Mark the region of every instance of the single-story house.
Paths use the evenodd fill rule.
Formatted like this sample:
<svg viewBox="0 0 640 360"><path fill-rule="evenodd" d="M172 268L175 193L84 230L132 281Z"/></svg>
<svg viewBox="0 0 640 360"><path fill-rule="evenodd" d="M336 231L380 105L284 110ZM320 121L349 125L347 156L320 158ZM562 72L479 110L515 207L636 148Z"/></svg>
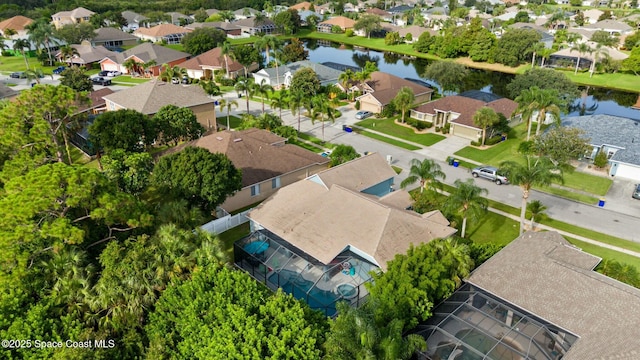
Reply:
<svg viewBox="0 0 640 360"><path fill-rule="evenodd" d="M125 32L119 29L110 27L103 27L95 30L95 36L91 40L91 45L96 46L103 46L108 49L114 50L121 49L122 46L128 46L137 45L139 38L131 34Z"/></svg>
<svg viewBox="0 0 640 360"><path fill-rule="evenodd" d="M371 74L370 80L366 81L364 85L355 82L351 83L364 93L356 99L360 102L360 109L370 111L376 113L380 113L393 99L401 88L408 87L413 91L415 98L414 104L419 104L431 100L433 89L419 84L384 72L376 71ZM338 87L342 88L342 85L338 84Z"/></svg>
<svg viewBox="0 0 640 360"><path fill-rule="evenodd" d="M485 101L464 96L456 95L441 98L421 105L416 108L411 110L411 117L418 120L431 123L436 127L443 127L447 124L450 124L450 130L451 134L474 141L478 141L482 136L482 129L476 126L473 121L474 114L481 108L486 106L503 115L508 119L512 117L512 115L519 105L513 101L506 98L501 98L489 101Z"/></svg>
<svg viewBox="0 0 640 360"><path fill-rule="evenodd" d="M100 61L101 70L115 71L119 71L123 73L129 73L129 70L123 65L127 60L132 59L140 64L140 68L133 71L140 74L145 70L142 68L143 64L154 61L155 65L149 67L145 71L157 77L160 74L162 65L167 64L171 67L185 61L190 58L190 54L171 49L166 47L150 43L144 43L120 53L116 53L106 57Z"/></svg>
<svg viewBox="0 0 640 360"><path fill-rule="evenodd" d="M288 8L291 9L300 11L303 10L311 10L309 9L313 6L310 2L304 1L299 3L298 3L291 6Z"/></svg>
<svg viewBox="0 0 640 360"><path fill-rule="evenodd" d="M413 331L426 338L428 351L424 355L430 358L451 359L449 353L464 358L576 360L593 359L637 359L640 355L640 329L637 325L640 317L640 289L633 287L594 271L601 259L585 252L571 244L556 232L526 232L473 271L459 290L433 310L434 316Z"/></svg>
<svg viewBox="0 0 640 360"><path fill-rule="evenodd" d="M231 160L235 167L242 171L242 189L224 202L220 207L229 212L234 211L266 199L284 186L289 185L327 168L329 160L317 154L298 146L286 143L286 139L262 129L247 129L239 131L227 131L215 132L179 146L168 152L176 152L188 146L192 146L204 148L214 153L223 153Z"/></svg>
<svg viewBox="0 0 640 360"><path fill-rule="evenodd" d="M597 9L587 9L582 12L584 19L587 24L593 24L597 23L599 18L603 15L604 11Z"/></svg>
<svg viewBox="0 0 640 360"><path fill-rule="evenodd" d="M605 31L613 35L617 35L617 36L629 34L633 32L634 28L625 23L624 22L610 19L606 19L592 24L584 25L584 28L593 31L600 30Z"/></svg>
<svg viewBox="0 0 640 360"><path fill-rule="evenodd" d="M198 28L207 27L212 27L224 31L227 36L240 36L242 31L241 32L241 28L232 22L209 22L199 23L195 22L185 26L185 28L190 30L194 30Z"/></svg>
<svg viewBox="0 0 640 360"><path fill-rule="evenodd" d="M194 22L192 18L184 14L177 12L168 12L164 14L170 18L170 23L174 25L181 26L185 25L191 22Z"/></svg>
<svg viewBox="0 0 640 360"><path fill-rule="evenodd" d="M362 304L368 293L364 285L371 280L371 271L387 270L387 263L398 254L405 253L410 246L453 235L456 231L438 210L422 215L406 209L411 200L406 191L393 191L395 172L381 155L373 153L341 165L327 169L281 189L247 214L251 224L252 234L236 243L234 247L236 265L274 290L279 288L304 300L312 307L324 311L327 316L334 316L336 301L346 300L355 306Z"/></svg>
<svg viewBox="0 0 640 360"><path fill-rule="evenodd" d="M632 179L640 182L640 120L636 120L627 118L609 115L600 114L598 115L591 115L571 117L565 118L562 122L563 126L582 129L590 140L593 149L591 153L585 156L593 160L599 151L604 152L609 160L609 175Z"/></svg>
<svg viewBox="0 0 640 360"><path fill-rule="evenodd" d="M565 48L551 54L549 58L548 65L554 67L556 66L561 67L566 67L568 64L575 68L576 62L580 59L579 69L586 69L590 68L595 56L593 53L581 53L578 51L571 48ZM623 60L628 58L628 55L612 47L607 46L603 49L611 60ZM585 43L592 49L596 49L597 43L589 41ZM600 55L598 62L599 61L603 55Z"/></svg>
<svg viewBox="0 0 640 360"><path fill-rule="evenodd" d="M239 27L241 31L241 34L255 35L260 34L269 35L277 32L277 28L275 24L269 19L265 19L258 21L255 17L251 17L232 22L233 25Z"/></svg>
<svg viewBox="0 0 640 360"><path fill-rule="evenodd" d="M132 109L147 115L153 115L159 111L164 105L173 105L191 109L197 117L199 123L207 129L211 129L214 127L216 120L214 105L215 100L207 95L201 87L197 85L186 85L166 83L156 79L139 85L122 90L104 97L106 103L107 111L116 111L122 109Z"/></svg>
<svg viewBox="0 0 640 360"><path fill-rule="evenodd" d="M24 16L18 15L2 21L0 23L0 36L6 38L10 38L14 39L26 37L28 35L27 32L26 27L31 24L33 20ZM17 33L13 35L7 35L5 32L8 30L12 30Z"/></svg>
<svg viewBox="0 0 640 360"><path fill-rule="evenodd" d="M98 63L107 57L114 57L117 53L108 49L103 46L92 46L88 41L84 41L79 45L72 45L70 46L78 52L74 54L71 59L67 59L63 58L62 53L58 51L55 55L58 60L62 62L69 62L73 64L90 68L94 63Z"/></svg>
<svg viewBox="0 0 640 360"><path fill-rule="evenodd" d="M127 25L123 26L122 29L123 31L130 32L134 31L141 27L143 27L149 22L147 17L132 11L124 11L121 13L123 18L127 21Z"/></svg>
<svg viewBox="0 0 640 360"><path fill-rule="evenodd" d="M204 78L211 79L214 71L221 70L228 71L228 76L234 78L243 73L243 66L238 62L228 55L225 57L222 53L222 49L218 47L178 64L178 66L187 69L188 77L196 79ZM257 63L253 63L248 69L252 71L256 70L258 67Z"/></svg>
<svg viewBox="0 0 640 360"><path fill-rule="evenodd" d="M410 25L412 26L405 27L398 30L399 35L408 43L413 43L417 41L422 33L427 32L432 36L438 35L438 33L432 29L419 26L415 25ZM407 41L406 40L408 34L411 34L411 41Z"/></svg>
<svg viewBox="0 0 640 360"><path fill-rule="evenodd" d="M245 7L234 11L233 13L236 20L242 20L250 18L255 16L261 12L257 10L249 7Z"/></svg>
<svg viewBox="0 0 640 360"><path fill-rule="evenodd" d="M549 33L546 28L534 24L528 23L519 22L513 24L509 26L509 28L516 29L521 29L534 30L542 36L540 42L544 43L545 48L549 49L552 47L554 40L554 36Z"/></svg>
<svg viewBox="0 0 640 360"><path fill-rule="evenodd" d="M337 16L326 20L317 24L316 29L318 32L331 33L334 26L339 27L343 32L354 27L356 22L349 18L342 16Z"/></svg>
<svg viewBox="0 0 640 360"><path fill-rule="evenodd" d="M191 31L183 27L172 24L160 24L150 28L140 28L134 31L133 35L144 41L160 42L164 42L167 44L180 44L183 37Z"/></svg>
<svg viewBox="0 0 640 360"><path fill-rule="evenodd" d="M256 83L260 84L264 80L266 84L270 85L275 88L285 87L286 88L290 85L293 75L299 70L305 68L311 68L316 73L321 85L335 84L342 73L342 71L320 64L311 62L312 61L304 60L277 67L277 72L275 67L271 68L265 68L253 74Z"/></svg>
<svg viewBox="0 0 640 360"><path fill-rule="evenodd" d="M103 97L114 93L114 91L107 87L105 87L99 90L93 91L88 94L89 99L88 103L84 102L76 104L77 108L74 116L85 114L87 115L87 121L83 124L82 128L76 131L72 131L72 134L69 140L75 146L87 155L92 156L96 155L96 150L90 140L88 129L93 122L96 115L100 114L106 111L106 102ZM68 125L71 129L71 124Z"/></svg>
<svg viewBox="0 0 640 360"><path fill-rule="evenodd" d="M390 12L377 8L373 7L365 10L366 15L367 14L379 16L383 21L388 22L392 22L393 20L393 16Z"/></svg>
<svg viewBox="0 0 640 360"><path fill-rule="evenodd" d="M92 17L95 13L85 8L81 7L78 7L70 11L63 11L56 13L52 15L52 23L55 28L58 29L62 28L64 25L75 24L86 22L89 22L91 15Z"/></svg>

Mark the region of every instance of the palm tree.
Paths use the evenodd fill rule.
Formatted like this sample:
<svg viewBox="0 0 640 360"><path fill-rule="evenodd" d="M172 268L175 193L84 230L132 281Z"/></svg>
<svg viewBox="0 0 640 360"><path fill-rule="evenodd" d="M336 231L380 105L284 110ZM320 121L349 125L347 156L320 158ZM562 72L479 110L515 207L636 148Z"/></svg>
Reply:
<svg viewBox="0 0 640 360"><path fill-rule="evenodd" d="M214 81L200 81L199 83L202 88L207 95L211 97L219 95L222 93L220 89L215 83ZM215 109L216 105L214 101L213 112L213 126L214 132L218 132L217 125L217 118ZM211 126L209 123L209 128L210 130Z"/></svg>
<svg viewBox="0 0 640 360"><path fill-rule="evenodd" d="M239 93L243 93L245 94L246 104L247 113L249 113L249 101L250 93L252 89L253 78L248 78L244 77L246 78L239 79L235 85L235 90Z"/></svg>
<svg viewBox="0 0 640 360"><path fill-rule="evenodd" d="M532 101L529 106L533 108L538 112L537 126L536 129L536 135L539 135L542 123L546 120L547 113L550 113L559 124L560 120L560 115L561 111L560 106L564 106L564 102L560 97L556 89L540 89L536 87L533 87L529 90L531 91Z"/></svg>
<svg viewBox="0 0 640 360"><path fill-rule="evenodd" d="M287 108L288 106L288 101L287 97L286 90L282 90L279 95L278 97L274 97L271 101L270 105L272 109L279 109L279 116L282 120L282 112L283 108Z"/></svg>
<svg viewBox="0 0 640 360"><path fill-rule="evenodd" d="M221 45L221 53L224 57L226 74L227 78L231 77L230 76L229 71L229 57L232 53L232 49L231 44L227 41L229 40L225 40Z"/></svg>
<svg viewBox="0 0 640 360"><path fill-rule="evenodd" d="M474 114L473 119L474 125L478 126L478 127L482 128L482 141L481 145L483 146L485 145L486 131L487 128L499 122L499 116L492 108L484 106L480 109Z"/></svg>
<svg viewBox="0 0 640 360"><path fill-rule="evenodd" d="M456 288L460 286L463 278L467 277L473 268L474 262L470 255L470 250L468 246L451 238L439 239L434 241L434 247L437 252L437 258L442 259L442 263L450 270L450 279L455 281L456 285Z"/></svg>
<svg viewBox="0 0 640 360"><path fill-rule="evenodd" d="M260 95L261 99L262 107L262 112L264 115L265 111L265 98L269 99L269 93L273 93L274 90L272 86L266 83L266 79L262 79L260 83L259 84L254 82L252 85L253 92Z"/></svg>
<svg viewBox="0 0 640 360"><path fill-rule="evenodd" d="M134 76L135 72L136 74L138 69L139 63L134 60L135 59L131 58L123 62L122 66L126 69L129 74L129 75ZM168 64L163 64L164 69L168 68Z"/></svg>
<svg viewBox="0 0 640 360"><path fill-rule="evenodd" d="M27 30L29 39L36 44L46 47L47 53L48 53L49 65L53 65L53 61L51 53L51 47L50 45L52 38L54 30L51 24L45 21L37 21L32 23L27 26Z"/></svg>
<svg viewBox="0 0 640 360"><path fill-rule="evenodd" d="M73 57L79 54L76 48L73 47L68 45L66 45L60 47L58 55L62 60L68 64L71 64Z"/></svg>
<svg viewBox="0 0 640 360"><path fill-rule="evenodd" d="M545 61L549 59L552 54L553 54L554 50L550 48L544 48L538 51L538 55L542 58L542 61L540 67L543 68L545 64Z"/></svg>
<svg viewBox="0 0 640 360"><path fill-rule="evenodd" d="M301 91L295 91L290 93L289 102L290 109L293 115L297 113L298 117L298 124L297 131L300 132L301 120L301 107L303 106L305 97Z"/></svg>
<svg viewBox="0 0 640 360"><path fill-rule="evenodd" d="M222 110L226 108L227 116L227 130L230 130L230 122L229 120L230 116L230 112L233 107L237 108L238 106L238 102L234 100L229 100L222 98L219 102L220 109Z"/></svg>
<svg viewBox="0 0 640 360"><path fill-rule="evenodd" d="M467 179L465 182L459 179L454 182L455 188L446 200L445 207L450 213L459 213L462 217L461 237L465 238L467 221L468 215L473 219L479 219L482 215L486 213L489 201L481 196L488 194L487 190L476 185L472 179Z"/></svg>
<svg viewBox="0 0 640 360"><path fill-rule="evenodd" d="M355 74L352 70L348 68L348 69L341 73L338 79L339 80L341 85L345 92L345 93L349 93L349 89L348 87L350 82L354 80L355 80Z"/></svg>
<svg viewBox="0 0 640 360"><path fill-rule="evenodd" d="M521 113L521 115L527 122L527 135L526 140L529 141L531 132L532 123L532 119L534 111L537 110L537 105L535 104L537 93L540 89L536 86L529 89L525 89L513 100L519 104L515 112L517 113Z"/></svg>
<svg viewBox="0 0 640 360"><path fill-rule="evenodd" d="M22 54L25 62L26 67L27 71L30 68L29 65L26 54L25 48L30 50L30 44L29 40L25 39L17 39L16 41L15 39L13 46L13 50L18 51Z"/></svg>
<svg viewBox="0 0 640 360"><path fill-rule="evenodd" d="M583 55L592 53L592 50L587 43L578 43L571 47L570 51L577 51L579 55L577 59L575 70L574 74L577 74L579 67L580 62Z"/></svg>
<svg viewBox="0 0 640 360"><path fill-rule="evenodd" d="M38 84L40 84L40 78L44 78L44 72L40 69L32 69L34 70L29 69L31 70L26 70L24 73L26 77L28 83L31 83L31 81L35 81Z"/></svg>
<svg viewBox="0 0 640 360"><path fill-rule="evenodd" d="M532 200L527 206L527 210L531 215L530 226L530 230L535 230L534 226L536 221L539 221L544 215L544 213L547 209L547 207L543 205L541 201L537 200Z"/></svg>
<svg viewBox="0 0 640 360"><path fill-rule="evenodd" d="M404 123L405 121L405 115L407 111L411 109L415 100L415 96L411 88L404 86L396 95L392 101L396 108L401 110L402 115L401 122Z"/></svg>
<svg viewBox="0 0 640 360"><path fill-rule="evenodd" d="M171 67L167 64L163 64L162 66L162 70L160 74L160 78L164 81L170 81L174 78L181 78L185 76L188 74L186 69L178 66L177 65L172 67ZM138 66L138 63L136 63L136 66Z"/></svg>
<svg viewBox="0 0 640 360"><path fill-rule="evenodd" d="M592 77L596 69L596 64L599 59L602 59L607 58L610 56L607 48L603 46L604 45L598 43L594 49L592 49L594 58L590 67L590 77Z"/></svg>
<svg viewBox="0 0 640 360"><path fill-rule="evenodd" d="M510 182L520 187L522 191L522 199L520 221L520 234L524 233L524 224L528 198L529 198L531 188L534 186L549 186L554 180L563 183L563 176L560 168L556 167L547 158L537 157L525 156L525 163L523 164L513 161L502 162L501 167L508 173Z"/></svg>
<svg viewBox="0 0 640 360"><path fill-rule="evenodd" d="M322 124L322 141L325 142L325 136L324 132L325 128L325 117L326 115L326 120L330 120L333 124L335 121L335 116L334 109L331 104L331 103L327 98L322 95L318 95L313 98L314 106L315 110L320 113ZM314 120L312 117L312 124Z"/></svg>
<svg viewBox="0 0 640 360"><path fill-rule="evenodd" d="M421 161L417 159L412 159L410 163L411 167L410 166L409 176L401 182L401 188L406 188L407 186L419 181L421 190L422 193L425 188L437 187L439 184L438 178L444 180L446 177L445 173L441 171L441 167L434 160L428 159Z"/></svg>
<svg viewBox="0 0 640 360"><path fill-rule="evenodd" d="M270 50L276 48L281 45L281 41L276 37L272 35L265 35L255 42L255 46L260 50L265 50L266 62L266 66L268 66L270 62Z"/></svg>
<svg viewBox="0 0 640 360"><path fill-rule="evenodd" d="M156 60L153 60L153 59L146 62L142 65L142 68L145 74L145 78L147 74L150 73L149 69L157 65L157 64Z"/></svg>

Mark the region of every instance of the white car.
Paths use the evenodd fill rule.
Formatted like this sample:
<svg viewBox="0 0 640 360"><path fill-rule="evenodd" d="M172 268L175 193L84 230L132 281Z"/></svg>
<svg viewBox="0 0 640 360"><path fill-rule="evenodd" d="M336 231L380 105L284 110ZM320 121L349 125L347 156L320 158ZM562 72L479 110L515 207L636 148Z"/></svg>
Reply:
<svg viewBox="0 0 640 360"><path fill-rule="evenodd" d="M355 116L356 119L360 120L365 119L373 115L373 113L369 111L358 111Z"/></svg>
<svg viewBox="0 0 640 360"><path fill-rule="evenodd" d="M123 74L119 71L109 71L107 74L108 77L114 77L122 75Z"/></svg>

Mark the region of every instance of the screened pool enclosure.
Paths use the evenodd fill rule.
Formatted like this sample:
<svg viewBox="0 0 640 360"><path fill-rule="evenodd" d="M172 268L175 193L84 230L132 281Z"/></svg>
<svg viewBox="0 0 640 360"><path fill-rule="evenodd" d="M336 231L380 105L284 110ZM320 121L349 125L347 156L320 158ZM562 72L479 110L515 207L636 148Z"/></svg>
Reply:
<svg viewBox="0 0 640 360"><path fill-rule="evenodd" d="M341 301L347 301L353 306L361 305L368 294L364 284L372 280L369 272L378 268L348 248L343 251L332 261L328 264L322 263L266 230L262 229L255 232L234 244L235 264L246 271L253 277L275 291L279 288L306 302L313 308L323 311L327 316L334 316L336 312L336 302Z"/></svg>

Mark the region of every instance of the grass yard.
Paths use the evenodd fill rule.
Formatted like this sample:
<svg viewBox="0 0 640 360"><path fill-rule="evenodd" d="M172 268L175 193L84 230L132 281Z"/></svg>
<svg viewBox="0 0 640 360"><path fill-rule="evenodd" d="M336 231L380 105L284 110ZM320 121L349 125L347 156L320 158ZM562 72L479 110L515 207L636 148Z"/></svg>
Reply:
<svg viewBox="0 0 640 360"><path fill-rule="evenodd" d="M238 240L250 234L250 226L248 222L228 230L218 235L223 244L224 253L228 254L232 262L234 261L233 244Z"/></svg>
<svg viewBox="0 0 640 360"><path fill-rule="evenodd" d="M148 78L134 77L132 77L128 75L123 75L112 78L112 82L115 83L123 83L127 85L132 84L140 84L145 83L152 79Z"/></svg>
<svg viewBox="0 0 640 360"><path fill-rule="evenodd" d="M380 141L402 148L413 151L421 149L421 148L413 145L384 136L379 135L365 130L355 129L353 130L357 133L369 137L376 140Z"/></svg>
<svg viewBox="0 0 640 360"><path fill-rule="evenodd" d="M304 148L308 150L319 154L319 153L323 152L323 149L309 144L305 142L294 139L292 139L287 142L290 144L296 145L300 147Z"/></svg>
<svg viewBox="0 0 640 360"><path fill-rule="evenodd" d="M506 245L519 236L519 222L492 212L487 212L479 221L468 220L467 231L467 237L478 243L492 243L502 245Z"/></svg>
<svg viewBox="0 0 640 360"><path fill-rule="evenodd" d="M307 141L322 147L330 149L334 148L337 145L324 141L320 139L305 133L300 132L298 135L299 138Z"/></svg>
<svg viewBox="0 0 640 360"><path fill-rule="evenodd" d="M580 202L587 204L597 204L599 199L599 198L585 194L579 193L574 192L574 191L563 188L555 187L552 186L548 187L534 187L534 189L547 193L568 199Z"/></svg>
<svg viewBox="0 0 640 360"><path fill-rule="evenodd" d="M633 74L617 72L618 73L604 74L594 74L593 77L589 77L589 72L580 72L574 75L574 71L564 70L555 70L560 71L566 75L570 80L578 84L595 86L636 92L640 92L640 82L637 76Z"/></svg>
<svg viewBox="0 0 640 360"><path fill-rule="evenodd" d="M518 152L518 148L522 140L511 138L485 149L480 149L472 146L468 146L454 153L454 155L472 160L482 164L498 165L504 161L516 161L523 162L522 157Z"/></svg>
<svg viewBox="0 0 640 360"><path fill-rule="evenodd" d="M370 118L356 123L356 125L380 132L409 141L426 146L430 146L446 138L445 136L433 133L421 134L416 134L412 128L402 126L395 123L393 118L385 119L378 119Z"/></svg>
<svg viewBox="0 0 640 360"><path fill-rule="evenodd" d="M231 129L233 129L238 128L241 124L242 123L242 119L238 117L231 115L229 117L229 125ZM223 114L217 113L216 119L219 126L227 127L227 117L226 112Z"/></svg>
<svg viewBox="0 0 640 360"><path fill-rule="evenodd" d="M605 248L599 246L584 242L578 240L570 237L565 237L565 239L574 245L580 248L584 251L591 254L599 257L603 259L608 259L615 260L622 263L628 264L640 269L640 258L630 255L625 254L617 251Z"/></svg>
<svg viewBox="0 0 640 360"><path fill-rule="evenodd" d="M613 182L610 178L589 174L577 171L572 172L566 172L563 174L564 180L563 186L601 196L606 195Z"/></svg>

